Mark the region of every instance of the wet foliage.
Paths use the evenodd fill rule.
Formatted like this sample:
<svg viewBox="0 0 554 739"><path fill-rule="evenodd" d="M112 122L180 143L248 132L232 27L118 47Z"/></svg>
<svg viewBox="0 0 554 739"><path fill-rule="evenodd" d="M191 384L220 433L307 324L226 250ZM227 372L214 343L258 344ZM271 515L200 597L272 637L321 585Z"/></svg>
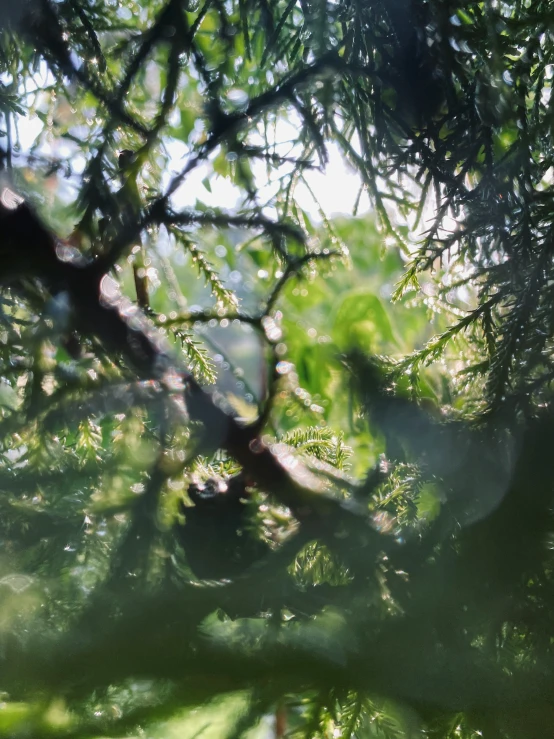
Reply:
<svg viewBox="0 0 554 739"><path fill-rule="evenodd" d="M27 0L0 20L0 736L393 737L540 739L551 734L554 678L552 521L553 233L552 11L548 2L447 2L436 0L155 0ZM327 213L314 183L341 158L359 187L348 218ZM327 174L327 188L348 186Z"/></svg>

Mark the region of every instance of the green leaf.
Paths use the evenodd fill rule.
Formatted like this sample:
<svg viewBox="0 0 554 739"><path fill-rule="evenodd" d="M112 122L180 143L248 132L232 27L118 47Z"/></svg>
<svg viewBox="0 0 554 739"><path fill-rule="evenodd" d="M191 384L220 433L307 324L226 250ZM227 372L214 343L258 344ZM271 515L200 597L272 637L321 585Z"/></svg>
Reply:
<svg viewBox="0 0 554 739"><path fill-rule="evenodd" d="M20 404L20 399L15 389L5 382L0 382L0 406L7 408L11 410L15 410Z"/></svg>
<svg viewBox="0 0 554 739"><path fill-rule="evenodd" d="M361 289L353 291L344 298L339 307L336 314L333 327L333 337L338 345L344 349L352 347L363 347L366 352L378 353L394 347L397 343L393 331L391 322L381 300L373 293Z"/></svg>

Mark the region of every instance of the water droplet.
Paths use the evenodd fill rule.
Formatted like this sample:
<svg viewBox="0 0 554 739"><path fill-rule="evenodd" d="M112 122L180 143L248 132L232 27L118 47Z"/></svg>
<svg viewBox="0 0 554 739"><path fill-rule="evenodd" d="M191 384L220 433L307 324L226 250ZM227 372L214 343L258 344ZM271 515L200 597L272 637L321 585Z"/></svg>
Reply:
<svg viewBox="0 0 554 739"><path fill-rule="evenodd" d="M4 585L10 588L14 593L20 593L27 589L33 582L32 578L26 575L17 573L9 574L0 579L0 586Z"/></svg>
<svg viewBox="0 0 554 739"><path fill-rule="evenodd" d="M294 364L287 361L282 360L277 363L275 368L277 373L283 375L287 374L294 369Z"/></svg>
<svg viewBox="0 0 554 739"><path fill-rule="evenodd" d="M6 209L10 210L14 210L20 205L24 202L24 198L19 195L9 188L5 187L2 191L0 195L0 202Z"/></svg>
<svg viewBox="0 0 554 739"><path fill-rule="evenodd" d="M259 454L265 451L266 447L262 440L257 438L250 441L249 446L250 450L255 454Z"/></svg>
<svg viewBox="0 0 554 739"><path fill-rule="evenodd" d="M248 104L249 98L247 93L243 90L239 88L232 88L227 94L228 100L236 107L246 107Z"/></svg>

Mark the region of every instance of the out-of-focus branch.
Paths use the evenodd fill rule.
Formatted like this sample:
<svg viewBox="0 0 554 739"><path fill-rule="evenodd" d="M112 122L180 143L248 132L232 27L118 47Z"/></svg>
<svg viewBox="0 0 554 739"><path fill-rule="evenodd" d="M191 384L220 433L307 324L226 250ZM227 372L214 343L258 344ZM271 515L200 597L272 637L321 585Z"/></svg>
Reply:
<svg viewBox="0 0 554 739"><path fill-rule="evenodd" d="M144 320L137 321L138 310L131 321L124 313L118 300L110 297L103 284L105 265L100 260L84 267L58 259L59 243L27 205L22 204L11 210L0 205L0 254L11 267L12 278L34 275L43 279L48 284L69 293L78 329L97 338L109 352L122 353L129 364L141 377L163 381L166 371L177 371L184 382L184 396L190 420L202 423L205 429L205 442L212 453L221 448L234 457L257 484L290 509L300 521L318 521L322 535L347 525L375 542L381 537L370 529L365 520L343 502L313 489L315 481L282 446L268 446L259 435L261 431L258 425L245 426L223 409L223 398L202 389L190 373L178 364L170 350Z"/></svg>

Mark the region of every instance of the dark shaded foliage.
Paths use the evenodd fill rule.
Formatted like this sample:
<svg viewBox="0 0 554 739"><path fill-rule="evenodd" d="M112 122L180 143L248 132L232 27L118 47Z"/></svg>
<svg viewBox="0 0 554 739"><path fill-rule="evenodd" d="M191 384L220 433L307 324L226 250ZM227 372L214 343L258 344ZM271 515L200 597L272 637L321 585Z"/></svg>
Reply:
<svg viewBox="0 0 554 739"><path fill-rule="evenodd" d="M23 16L3 28L0 49L0 97L2 164L0 227L1 420L0 690L6 691L0 733L12 735L122 736L144 725L157 732L187 710L241 690L239 716L227 711L225 732L238 737L274 713L277 735L413 736L525 739L548 736L552 723L552 530L554 424L551 407L552 355L552 15L549 3L454 3L435 0L269 2L265 0L129 3L29 0ZM319 231L294 196L308 171L326 166L332 144L358 171L394 260L386 278L396 274L399 249L408 261L395 297L411 296L421 285L440 332L416 350L396 335L387 310L374 294L351 293L337 312L333 338L312 345L299 334L292 285L347 255L338 225L325 218ZM218 174L234 182L238 201L216 209L203 196L182 198L198 170L208 194ZM249 376L232 362L232 349L242 329L258 352ZM36 113L44 128L29 151L21 151L17 130L25 113ZM348 433L360 482L344 473L349 452L340 433ZM229 335L222 351L207 351L220 338L204 327ZM205 278L206 294L192 282L191 273ZM367 359L382 348L396 358ZM238 291L233 272L252 287ZM429 366L444 360L442 376ZM344 411L349 383L351 414ZM369 335L373 345L353 347ZM226 479L227 493L212 481Z"/></svg>

